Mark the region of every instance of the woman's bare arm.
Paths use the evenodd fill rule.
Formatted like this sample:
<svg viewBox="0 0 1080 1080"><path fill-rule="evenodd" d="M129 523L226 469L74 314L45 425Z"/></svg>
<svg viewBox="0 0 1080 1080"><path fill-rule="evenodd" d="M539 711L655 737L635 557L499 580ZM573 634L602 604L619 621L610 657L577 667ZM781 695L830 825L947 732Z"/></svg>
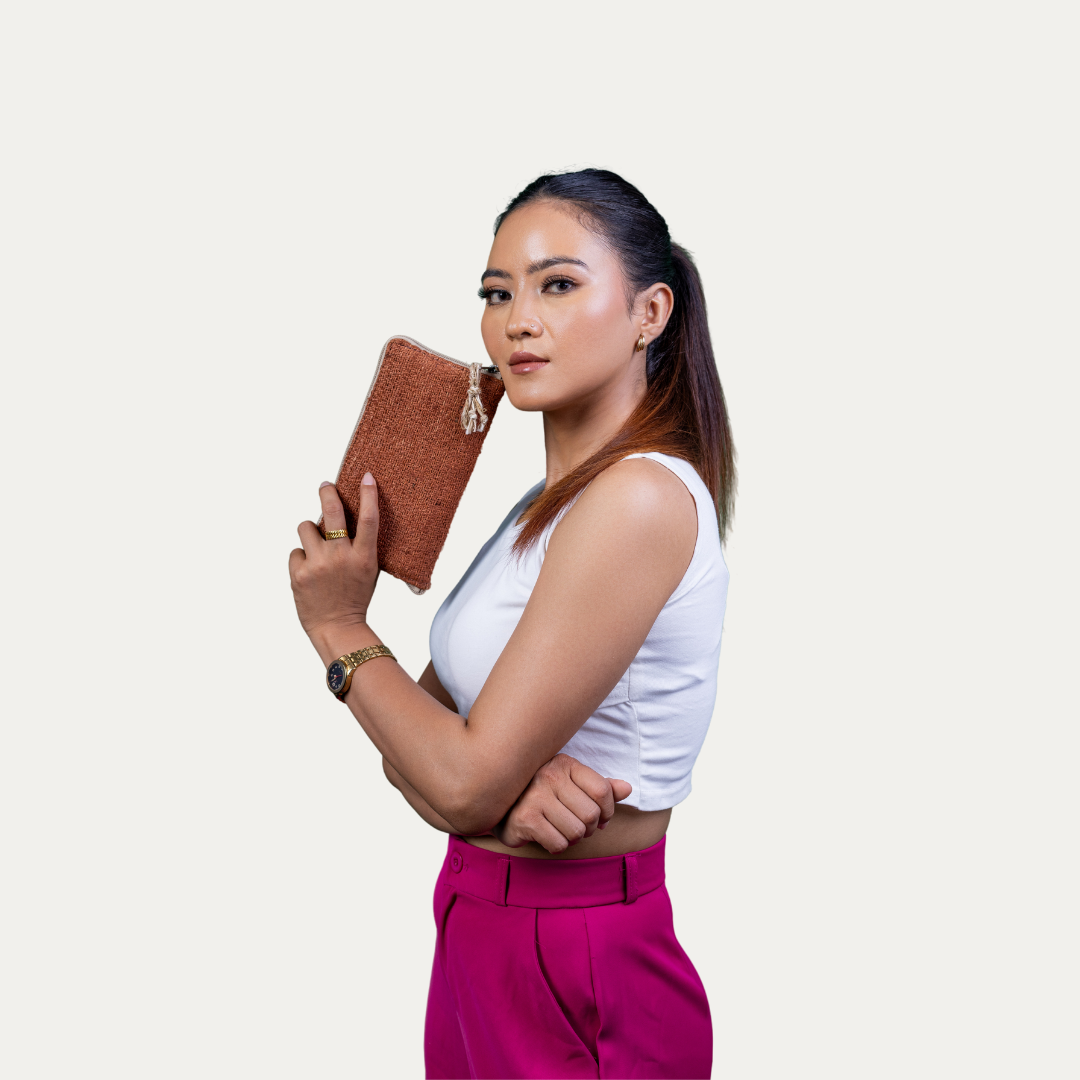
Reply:
<svg viewBox="0 0 1080 1080"><path fill-rule="evenodd" d="M430 661L417 681L419 686L453 713L458 713L457 706L450 694L443 686L434 668L433 662Z"/></svg>
<svg viewBox="0 0 1080 1080"><path fill-rule="evenodd" d="M629 666L663 606L680 581L693 554L698 526L692 495L673 473L649 459L630 459L607 469L585 492L552 534L540 575L519 624L492 671L466 720L457 715L391 661L376 658L356 671L346 703L397 774L455 831L471 835L484 833L500 822L543 764L551 760L593 712ZM374 485L364 486L356 540L324 541L310 521L300 527L305 552L294 551L290 565L300 618L325 664L345 653L380 641L364 619L376 575L377 500ZM320 489L328 529L345 527L343 511L333 487Z"/></svg>
<svg viewBox="0 0 1080 1080"><path fill-rule="evenodd" d="M540 768L504 819L489 833L512 849L534 841L553 854L564 850L604 827L614 814L615 804L628 796L633 788L627 781L606 779L567 754L560 754ZM383 758L384 775L422 819L437 830L453 833L454 827L432 809L414 788ZM456 711L456 707L430 661L417 683L435 699L443 701Z"/></svg>
<svg viewBox="0 0 1080 1080"><path fill-rule="evenodd" d="M428 824L437 830L449 833L457 833L456 829L436 812L429 805L419 794L393 767L384 756L383 761L383 768L384 774L391 785L398 789L415 812Z"/></svg>
<svg viewBox="0 0 1080 1080"><path fill-rule="evenodd" d="M628 782L617 779L607 779L568 755L560 754L540 768L528 786L502 821L486 833L510 848L519 848L530 843L538 844L551 854L562 852L604 828L614 815L615 804L628 796L633 788ZM425 822L441 832L456 833L456 829L429 806L384 757L383 768L388 781L401 792L408 803Z"/></svg>
<svg viewBox="0 0 1080 1080"><path fill-rule="evenodd" d="M452 825L434 811L412 786L395 770L388 760L383 757L383 772L391 785L398 789L409 804L423 820L437 830L450 833L456 832ZM457 713L456 703L443 686L435 671L433 663L430 660L416 683L424 690L453 713Z"/></svg>

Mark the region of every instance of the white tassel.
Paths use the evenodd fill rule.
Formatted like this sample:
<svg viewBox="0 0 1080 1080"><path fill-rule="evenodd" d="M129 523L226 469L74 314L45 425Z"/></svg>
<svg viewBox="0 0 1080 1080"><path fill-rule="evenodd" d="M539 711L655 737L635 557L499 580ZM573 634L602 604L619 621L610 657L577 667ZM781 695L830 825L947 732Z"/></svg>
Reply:
<svg viewBox="0 0 1080 1080"><path fill-rule="evenodd" d="M481 401L479 382L481 367L480 363L469 364L470 380L464 407L461 414L461 425L466 435L471 435L478 430L482 433L486 426L488 418Z"/></svg>

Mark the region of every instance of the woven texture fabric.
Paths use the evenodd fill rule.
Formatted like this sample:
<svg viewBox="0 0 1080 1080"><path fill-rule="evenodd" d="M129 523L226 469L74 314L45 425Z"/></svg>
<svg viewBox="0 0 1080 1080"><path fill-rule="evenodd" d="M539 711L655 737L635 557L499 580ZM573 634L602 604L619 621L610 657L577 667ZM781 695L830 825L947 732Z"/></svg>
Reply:
<svg viewBox="0 0 1080 1080"><path fill-rule="evenodd" d="M498 376L480 374L480 395L489 420L486 431L465 435L460 418L469 391L470 368L428 351L404 338L393 338L387 343L376 379L342 463L336 485L344 506L349 534L354 537L362 477L369 470L378 483L380 520L378 551L380 568L419 591L430 589L433 570L505 389Z"/></svg>

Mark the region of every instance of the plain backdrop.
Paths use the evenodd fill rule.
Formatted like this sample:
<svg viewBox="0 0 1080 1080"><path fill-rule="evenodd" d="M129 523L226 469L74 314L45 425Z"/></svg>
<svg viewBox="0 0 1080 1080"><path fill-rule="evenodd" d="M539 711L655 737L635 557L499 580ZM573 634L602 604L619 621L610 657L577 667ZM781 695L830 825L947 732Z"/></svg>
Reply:
<svg viewBox="0 0 1080 1080"><path fill-rule="evenodd" d="M741 469L717 710L688 798L672 818L668 868L678 934L705 981L714 1013L718 1078L1076 1077L1080 1071L1076 497L1078 169L1077 9L1068 3L995 2L481 5L245 2L57 3L7 4L0 19L0 324L3 479L3 742L0 748L0 1070L19 1077L421 1077L424 996L434 936L429 897L444 845L383 780L373 747L324 687L322 667L295 620L285 566L299 520L317 514L317 483L333 477L385 338L402 332L462 360L483 359L476 291L496 212L539 172L593 164L617 170L646 192L701 268ZM502 406L426 596L384 578L371 621L414 676L425 666L430 619L479 546L544 468L540 419Z"/></svg>

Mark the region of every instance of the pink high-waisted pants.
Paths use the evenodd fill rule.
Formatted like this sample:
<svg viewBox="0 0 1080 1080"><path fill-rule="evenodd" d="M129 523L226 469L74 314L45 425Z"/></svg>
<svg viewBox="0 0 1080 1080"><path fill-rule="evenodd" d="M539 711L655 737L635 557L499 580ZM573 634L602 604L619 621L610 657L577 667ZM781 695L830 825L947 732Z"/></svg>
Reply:
<svg viewBox="0 0 1080 1080"><path fill-rule="evenodd" d="M664 882L664 840L643 851L601 859L541 860L494 854L452 836L434 895L437 942L428 1002L425 1038L426 1076L445 1080L543 1078L706 1078L711 1074L712 1034L709 1007L701 980L674 935L670 900Z"/></svg>

